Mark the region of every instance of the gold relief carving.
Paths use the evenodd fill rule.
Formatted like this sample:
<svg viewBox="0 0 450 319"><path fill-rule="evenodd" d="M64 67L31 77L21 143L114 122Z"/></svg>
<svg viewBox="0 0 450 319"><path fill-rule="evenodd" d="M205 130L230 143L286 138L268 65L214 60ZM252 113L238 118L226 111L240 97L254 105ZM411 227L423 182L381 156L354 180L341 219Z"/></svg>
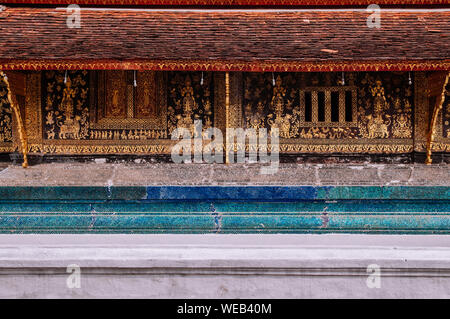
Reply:
<svg viewBox="0 0 450 319"><path fill-rule="evenodd" d="M426 150L427 133L429 129L429 120L430 116L429 111L429 105L427 93L427 78L424 72L416 72L414 75L414 92L415 96L414 101L414 119L415 117L414 126L414 150L417 151L422 152Z"/></svg>
<svg viewBox="0 0 450 319"><path fill-rule="evenodd" d="M43 114L45 131L44 138L52 140L55 139L73 139L77 140L89 138L89 118L88 93L89 89L88 80L88 71L72 71L65 73L57 71L48 71L44 73L45 94L43 96L43 101L45 101Z"/></svg>
<svg viewBox="0 0 450 319"><path fill-rule="evenodd" d="M168 99L167 92L171 92L167 88L167 73L149 71L146 75L137 73L137 86L125 83L126 99L124 107L127 117L121 118L107 116L105 97L107 93L105 76L108 71L93 72L85 78L94 79L98 78L98 87L91 81L90 86L96 95L87 98L91 105L89 114L94 114L92 123L87 122L87 137L74 140L73 135L67 134L67 138L59 139L59 128L56 124L54 140L45 139L42 144L34 143L30 145L34 152L73 154L170 154L171 147L176 141L167 140L168 124L167 102L169 101L171 106L175 105L174 100L181 100L180 105L185 107L178 109L176 115L186 118L183 110L191 111L191 121L198 118L203 120L203 124L212 125L216 106L213 100L215 86L212 86L212 73L204 72L204 82L201 86L201 72L172 72L171 81L177 75L183 77L182 86L177 86L175 91L180 95ZM43 114L43 118L47 121L48 113L57 111L62 118L60 122L64 124L65 115L67 107L62 110L62 103L57 103L58 98L56 93L52 95L45 91L44 101L50 100L53 108ZM74 99L74 119L79 113L76 106L80 97L78 93ZM191 76L190 90L186 82L186 74ZM51 133L52 128L46 123L45 134ZM59 76L63 77L64 73L55 73L52 79ZM143 80L147 75L148 85ZM139 97L138 93L141 88L143 93ZM145 97L148 92L154 96ZM71 74L72 88L74 75ZM180 90L185 87L182 96ZM47 80L43 82L47 88ZM153 104L153 110L148 103ZM59 93L62 97L62 88ZM138 104L142 106L140 111ZM98 109L95 113L93 109Z"/></svg>
<svg viewBox="0 0 450 319"><path fill-rule="evenodd" d="M366 73L364 78L361 80L362 88L359 88L359 125L360 133L363 138L399 138L408 139L412 137L412 108L411 104L412 92L410 85L406 85L404 75L399 75L388 73L382 73L377 75ZM389 85L389 94L387 94L384 85ZM366 104L372 104L372 108L367 109Z"/></svg>
<svg viewBox="0 0 450 319"><path fill-rule="evenodd" d="M392 140L378 139L368 140L364 139L356 140L350 139L328 140L294 139L282 139L280 143L279 149L281 153L291 154L304 153L321 153L325 154L338 153L359 153L368 154L391 153L398 154L412 152L413 150L412 140ZM231 146L238 150L242 148L242 144L235 144ZM245 149L248 152L251 147L250 145L246 144Z"/></svg>
<svg viewBox="0 0 450 319"><path fill-rule="evenodd" d="M137 72L137 80L136 99L135 118L152 118L158 116L158 107L156 98L157 94L156 79L156 75L154 71L145 71L141 72Z"/></svg>
<svg viewBox="0 0 450 319"><path fill-rule="evenodd" d="M214 75L214 126L218 128L223 132L225 132L226 124L226 111L222 111L225 109L225 74L221 72L215 72Z"/></svg>
<svg viewBox="0 0 450 319"><path fill-rule="evenodd" d="M265 118L264 112L264 108L261 101L257 104L256 112L252 112L251 104L247 104L245 110L247 115L246 118L246 123L247 127L252 128L257 131L259 128L263 128L265 127L264 122L264 116Z"/></svg>
<svg viewBox="0 0 450 319"><path fill-rule="evenodd" d="M182 100L178 101L182 106L183 113L176 116L177 121L176 122L176 128L186 128L190 130L192 135L194 133L194 129L193 118L194 110L198 110L198 105L194 98L194 94L193 89L191 85L191 80L189 75L187 75L185 81L185 86L181 90L181 99Z"/></svg>
<svg viewBox="0 0 450 319"><path fill-rule="evenodd" d="M286 74L279 74L282 88L286 90L284 94L282 89L274 90L274 86L270 85L270 96L265 101L263 92L259 92L259 98L252 103L245 99L245 74L238 72L230 72L229 77L230 98L228 112L228 122L230 127L269 127L268 119L281 126L282 122L275 119L289 118L290 129L285 131L285 137L297 131L296 137L281 138L280 152L289 153L403 153L412 151L411 116L412 103L406 95L404 85L399 93L389 87L389 77L383 75L381 84L385 92L386 105L374 103L377 94L373 95L371 89L377 86L374 78L370 85L361 83L362 75L355 75L355 84L349 82L346 73L346 81L350 86L357 85L352 96L352 122L345 123L345 105L339 107L339 122L333 122L334 127L327 126L323 121L314 126L301 125L301 119L305 119L302 90L316 88L316 92L325 92L325 109L329 110L329 95L333 88L339 88L338 94L344 94L346 86L327 86L336 82L337 75L332 75L326 84L319 75L304 85L297 80L302 76L293 74L296 85L291 88L284 81ZM132 125L140 125L138 121L142 120L149 124L152 115L145 119L130 118L110 120L122 121L112 125L104 122L103 130L91 123L88 138L76 143L67 139L63 140L46 141L43 145L33 144L28 147L38 151L72 154L128 154L132 153L151 154L170 154L171 144L167 144L163 132L151 126L136 128ZM174 72L180 76L174 81L175 74L170 75L167 89L162 89L157 79L158 96L169 93L168 106L172 108L167 116L169 124L172 128L185 123L179 119L189 120L185 113L190 113L191 124L195 118L202 119L204 124L214 122L214 126L221 125L225 126L225 117L215 110L218 106L223 115L225 85L223 72L214 74L214 86L211 85L212 73L204 72L204 84L200 86L201 72ZM374 129L373 138L368 137L369 131L366 125L366 136L359 131L362 119L367 120L367 116L376 117L375 108L386 108L383 112L391 116L390 123L383 117L383 124L387 124L389 138L380 138L386 134L376 133L378 128ZM269 72L265 84L272 84L272 77ZM186 82L186 74L191 75L190 89ZM432 148L439 148L440 143L436 142ZM256 93L261 86L254 86ZM329 118L325 110L325 121ZM135 116L139 113L135 107ZM164 106L159 110L164 113ZM97 92L100 96L100 86ZM164 97L157 97L163 101Z"/></svg>
<svg viewBox="0 0 450 319"><path fill-rule="evenodd" d="M280 137L285 138L289 138L294 136L290 133L291 127L290 120L292 116L291 114L282 115L285 108L292 108L293 99L287 99L285 104L286 89L282 87L282 81L279 75L276 79L271 102L270 104L270 108L273 113L269 113L267 121L271 129L278 128L279 130ZM259 105L260 108L262 112L262 105Z"/></svg>
<svg viewBox="0 0 450 319"><path fill-rule="evenodd" d="M402 109L400 99L397 97L394 104L393 127L392 126L393 137L398 138L412 138L412 122L411 117L412 111L412 107L409 101L409 99L405 98L403 103L404 107ZM407 94L412 94L410 93L407 92Z"/></svg>
<svg viewBox="0 0 450 319"><path fill-rule="evenodd" d="M243 88L242 84L243 78L243 73L239 72L229 72L229 94L230 92L229 101L229 107L228 111L227 116L229 120L228 127L234 128L238 128L243 127L244 123L242 106L243 104Z"/></svg>
<svg viewBox="0 0 450 319"><path fill-rule="evenodd" d="M105 98L108 93L106 89L105 79L110 71L98 71L98 99L99 103L97 107L98 120L90 122L91 134L92 138L107 139L110 134L114 140L114 135L119 139L165 138L167 138L167 122L166 85L165 74L161 72L148 71L142 72L136 72L137 82L136 87L126 83L127 75L123 76L125 82L121 84L123 92L126 92L121 102L124 116L120 117L108 117L106 111ZM109 130L115 130L109 134Z"/></svg>
<svg viewBox="0 0 450 319"><path fill-rule="evenodd" d="M302 129L300 133L301 138L316 139L334 139L351 138L355 138L355 132L352 128L338 127L312 127L310 128Z"/></svg>
<svg viewBox="0 0 450 319"><path fill-rule="evenodd" d="M379 73L345 73L345 81L342 81L342 74L333 73L329 74L321 73L279 74L275 76L275 85L272 84L273 74L244 73L244 99L243 108L246 127L258 128L263 127L280 127L280 151L291 153L316 152L323 153L331 152L348 153L398 153L409 152L413 150L412 129L412 89L408 84L408 74L404 72L391 73L381 72ZM298 98L292 98L297 93ZM338 85L329 86L334 83Z"/></svg>
<svg viewBox="0 0 450 319"><path fill-rule="evenodd" d="M123 141L106 141L84 140L80 143L75 144L67 140L55 140L51 141L46 141L42 144L38 144L30 145L30 149L32 149L36 152L47 153L83 155L108 154L170 154L172 146L177 142L175 141L167 140L141 141L143 140Z"/></svg>
<svg viewBox="0 0 450 319"><path fill-rule="evenodd" d="M126 71L121 70L119 71L111 71L105 72L105 106L106 104L105 113L105 117L122 118L126 117L127 97L127 90L126 92L127 82Z"/></svg>
<svg viewBox="0 0 450 319"><path fill-rule="evenodd" d="M390 115L385 113L386 110L388 110L389 106L386 100L384 88L380 79L377 79L373 85L372 80L367 74L367 82L371 84L371 86L369 89L371 94L374 98L373 103L373 113L365 116L364 115L363 124L367 129L367 138L389 138L389 132L388 128L391 123Z"/></svg>
<svg viewBox="0 0 450 319"><path fill-rule="evenodd" d="M169 134L176 128L185 128L190 130L193 135L194 132L194 120L201 120L204 129L213 126L214 117L213 112L212 92L213 88L212 83L212 72L171 72L169 75L168 87L169 86L168 124Z"/></svg>
<svg viewBox="0 0 450 319"><path fill-rule="evenodd" d="M25 122L27 131L28 139L29 143L38 143L42 142L42 119L41 98L40 94L41 90L41 76L40 72L34 72L27 75L27 85L25 102Z"/></svg>
<svg viewBox="0 0 450 319"><path fill-rule="evenodd" d="M80 128L79 117L74 118L74 113L73 115L74 107L74 103L73 99L75 98L77 91L71 87L71 81L69 76L68 78L65 87L63 90L63 95L61 105L62 110L65 114L65 118L64 122L60 125L59 136L60 139L64 139L69 137L73 137L74 139L78 139L79 137Z"/></svg>

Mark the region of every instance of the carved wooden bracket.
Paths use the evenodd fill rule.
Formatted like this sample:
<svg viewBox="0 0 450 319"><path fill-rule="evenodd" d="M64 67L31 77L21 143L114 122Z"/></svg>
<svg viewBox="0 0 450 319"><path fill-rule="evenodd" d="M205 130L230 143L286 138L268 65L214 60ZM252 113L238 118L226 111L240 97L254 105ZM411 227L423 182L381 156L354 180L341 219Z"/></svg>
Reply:
<svg viewBox="0 0 450 319"><path fill-rule="evenodd" d="M19 137L24 160L23 161L22 165L24 168L28 168L28 164L27 153L28 149L27 136L19 105L16 98L16 94L24 96L25 86L25 75L15 72L9 72L7 76L4 72L0 71L0 75L6 85L8 91L7 95L8 101L13 111L17 121L18 132Z"/></svg>
<svg viewBox="0 0 450 319"><path fill-rule="evenodd" d="M425 163L429 165L432 163L431 155L432 153L432 149L436 127L437 120L439 113L443 106L445 100L446 88L450 75L450 71L445 73L438 73L430 76L429 81L430 85L429 90L429 97L436 97L436 100L431 119L430 125L427 142L426 162Z"/></svg>

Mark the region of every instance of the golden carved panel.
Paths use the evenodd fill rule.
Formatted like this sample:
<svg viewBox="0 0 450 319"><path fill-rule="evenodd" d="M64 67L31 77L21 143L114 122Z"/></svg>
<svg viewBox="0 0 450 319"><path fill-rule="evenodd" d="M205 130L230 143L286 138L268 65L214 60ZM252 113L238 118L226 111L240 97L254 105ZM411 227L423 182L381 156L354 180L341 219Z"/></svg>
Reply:
<svg viewBox="0 0 450 319"><path fill-rule="evenodd" d="M216 118L216 111L224 97L220 95L220 75L216 74L217 85L214 80L213 73L205 72L202 79L202 72L174 72L170 74L170 89L168 89L169 74L165 72L148 71L141 74L136 72L136 86L133 82L133 71L129 71L126 76L119 76L125 79L123 86L126 92L125 108L126 117L108 117L104 98L107 90L105 84L105 74L109 71L99 72L72 71L68 73L71 91L64 91L64 72L43 73L42 94L35 88L30 90L29 99L35 94L44 102L42 117L45 123L42 143L31 143L30 148L35 152L69 154L170 154L171 148L176 142L169 139L168 118L169 105L175 112L170 119L171 123L190 125L195 119L202 119L206 125L212 126L217 119L218 126L223 124L220 115ZM79 123L79 129L60 136L59 127L65 123L66 118L71 118L74 125ZM90 94L81 95L88 86ZM74 81L79 75L83 80ZM73 110L67 106L74 105ZM144 97L147 93L153 96ZM86 131L87 135L80 133Z"/></svg>
<svg viewBox="0 0 450 319"><path fill-rule="evenodd" d="M101 86L93 88L92 79L94 72L78 71L69 71L70 91L64 83L64 72L49 71L52 75L48 78L48 72L43 72L42 87L40 73L30 73L27 80L26 119L31 152L71 154L169 154L171 147L176 141L169 140L167 121L173 127L198 118L211 125L225 128L225 73L204 73L202 82L201 72L174 72L170 75L166 72L155 72L156 104L159 108L141 113L132 108L132 118L128 118L131 105L139 99L132 81L128 76L125 82L126 98L125 105L126 118L111 118L117 123L99 123L105 115L96 111L97 100L102 90ZM286 81L286 73L274 74L276 80L279 74L282 81L277 93L279 98L273 98L272 74L268 73L263 85L271 98L254 100L250 113L245 111L249 101L246 97L245 73L230 72L230 92L229 121L230 127L249 127L258 126L258 105L263 100L263 113L264 125L282 125L277 116L293 118L294 110L301 102L301 92L317 92L317 105L323 103L324 109L310 117L324 117L326 123L336 118L335 126L308 126L307 121L300 126L297 137L281 138L280 152L285 153L405 153L421 149L428 125L428 102L423 84L424 72L413 72L414 85L408 85L408 73L396 72L345 73L345 85L340 84L341 74L306 73L294 74L295 82L293 93ZM344 124L340 122L345 116L340 98L332 102L334 91L337 95L349 88L356 88L356 105L352 94L352 122ZM445 118L449 108L447 103L442 113L433 150L450 151ZM145 86L137 72L137 88ZM251 90L260 90L262 86L254 85ZM284 105L282 113L278 112L280 103ZM412 128L417 142L413 144ZM331 106L334 102L337 106L334 112ZM305 116L299 107L300 118ZM188 74L192 83L185 81ZM145 104L152 101L141 98ZM126 125L120 120L130 120ZM413 110L416 114L412 125ZM290 130L295 133L292 123ZM291 103L292 109L285 107ZM40 105L42 99L42 114Z"/></svg>
<svg viewBox="0 0 450 319"><path fill-rule="evenodd" d="M154 118L158 116L160 112L159 106L156 99L157 94L156 81L156 76L154 71L145 71L137 73L137 87L140 88L135 90L136 94L134 113L134 117L139 119L143 119Z"/></svg>
<svg viewBox="0 0 450 319"><path fill-rule="evenodd" d="M168 128L170 133L177 128L185 128L194 131L194 120L201 120L204 129L214 126L214 93L213 72L168 72Z"/></svg>
<svg viewBox="0 0 450 319"><path fill-rule="evenodd" d="M165 131L167 127L166 85L165 74L162 72L148 71L139 72L127 71L128 73L124 75L124 81L122 90L126 93L122 101L121 109L124 116L118 118L105 116L107 107L102 102L108 94L104 80L106 76L110 71L98 71L98 104L90 107L97 109L97 120L90 121L90 128L93 130L117 130L110 134L112 138L115 136L119 139L134 139L163 138L168 137ZM95 140L97 134L102 140L106 134L100 131L92 133ZM131 81L129 79L136 76L136 85ZM95 91L95 82L91 86L91 91Z"/></svg>
<svg viewBox="0 0 450 319"><path fill-rule="evenodd" d="M244 73L243 86L245 90L243 103L244 123L246 128L277 127L280 133L280 151L290 153L310 152L315 153L365 153L398 153L409 152L413 150L412 129L412 112L414 101L414 91L406 72L318 73Z"/></svg>
<svg viewBox="0 0 450 319"><path fill-rule="evenodd" d="M112 71L102 72L104 75L100 77L100 82L104 77L104 92L105 92L104 96L99 97L99 101L103 100L105 105L104 110L103 117L108 118L126 118L127 112L127 71L121 70L114 70Z"/></svg>

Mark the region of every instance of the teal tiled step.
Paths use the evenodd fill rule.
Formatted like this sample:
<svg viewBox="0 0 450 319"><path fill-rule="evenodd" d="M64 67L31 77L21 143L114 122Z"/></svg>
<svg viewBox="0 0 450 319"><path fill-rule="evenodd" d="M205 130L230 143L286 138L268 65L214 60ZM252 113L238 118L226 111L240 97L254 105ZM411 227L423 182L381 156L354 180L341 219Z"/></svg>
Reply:
<svg viewBox="0 0 450 319"><path fill-rule="evenodd" d="M0 187L0 233L329 233L337 232L360 233L450 233L450 210L449 187L379 187L347 186L325 187L297 186L278 187L268 186L207 186L197 187L177 186L144 187Z"/></svg>
<svg viewBox="0 0 450 319"><path fill-rule="evenodd" d="M348 232L383 233L450 233L450 219L448 214L444 213L350 213L329 213L325 215L320 213L225 213L221 214L195 213L92 213L94 214L57 212L53 213L0 213L0 232L5 233L146 233L289 233L319 233Z"/></svg>

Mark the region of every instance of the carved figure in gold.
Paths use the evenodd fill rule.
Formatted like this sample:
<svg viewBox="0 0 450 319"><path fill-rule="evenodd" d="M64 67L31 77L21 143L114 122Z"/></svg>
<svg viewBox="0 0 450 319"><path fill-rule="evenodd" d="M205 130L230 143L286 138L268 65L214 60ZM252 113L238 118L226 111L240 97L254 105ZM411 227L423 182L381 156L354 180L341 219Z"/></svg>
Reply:
<svg viewBox="0 0 450 319"><path fill-rule="evenodd" d="M73 99L75 98L77 91L76 89L72 88L71 83L70 77L67 77L66 87L64 88L63 93L62 102L61 100L62 109L65 113L66 121L70 121L72 120L74 107L73 104Z"/></svg>
<svg viewBox="0 0 450 319"><path fill-rule="evenodd" d="M190 130L192 135L194 134L195 130L193 121L192 117L195 111L198 107L194 97L194 91L192 85L191 79L188 74L185 79L185 86L181 89L182 103L183 114L176 115L177 121L177 128L186 128Z"/></svg>
<svg viewBox="0 0 450 319"><path fill-rule="evenodd" d="M389 131L388 129L390 124L390 120L389 118L388 121L385 121L382 116L383 115L377 114L374 116L370 114L366 116L367 122L368 137L371 138L388 138L389 136ZM386 115L386 117L391 117L388 115Z"/></svg>
<svg viewBox="0 0 450 319"><path fill-rule="evenodd" d="M66 122L60 126L59 137L61 139L66 139L70 137L74 137L72 138L77 139L79 138L80 124L80 117L76 115L74 120L67 121L66 119Z"/></svg>
<svg viewBox="0 0 450 319"><path fill-rule="evenodd" d="M154 114L154 106L152 102L151 104L150 97L150 91L148 87L146 87L144 88L143 97L143 104L138 104L138 114L142 115L143 116L148 116L152 114Z"/></svg>
<svg viewBox="0 0 450 319"><path fill-rule="evenodd" d="M248 114L246 118L247 126L248 127L255 129L257 132L259 128L265 127L264 126L264 117L265 119L264 113L264 109L263 105L261 101L259 101L258 104L257 109L255 113L252 113L252 108L250 103L247 104L246 109L246 114Z"/></svg>
<svg viewBox="0 0 450 319"><path fill-rule="evenodd" d="M286 94L286 89L282 87L282 80L279 75L276 80L274 89L273 90L273 95L270 108L274 110L274 114L268 114L268 122L271 128L278 128L280 136L284 138L290 138L291 136L290 132L291 126L290 119L292 115L288 114L283 116L283 111L285 108L284 102L284 98ZM287 107L293 102L289 101Z"/></svg>
<svg viewBox="0 0 450 319"><path fill-rule="evenodd" d="M368 138L389 138L389 126L391 123L390 116L383 114L384 110L388 108L388 106L385 95L385 91L383 86L381 80L375 80L375 86L370 88L370 92L374 98L374 110L373 115L371 114L365 116L367 123ZM387 118L387 120L384 119Z"/></svg>
<svg viewBox="0 0 450 319"><path fill-rule="evenodd" d="M407 114L403 113L400 113L394 116L393 127L393 136L397 138L410 138L411 136L411 129L410 118Z"/></svg>
<svg viewBox="0 0 450 319"><path fill-rule="evenodd" d="M111 113L113 116L117 116L121 114L122 112L122 110L119 104L119 98L120 98L118 89L114 89L113 92L111 103Z"/></svg>
<svg viewBox="0 0 450 319"><path fill-rule="evenodd" d="M65 113L65 119L64 123L60 125L60 128L58 136L61 139L66 139L70 137L77 139L79 138L80 124L80 116L73 117L74 108L73 104L73 100L77 93L77 89L72 87L70 77L68 77L67 80L66 85L63 91L63 95L61 103L62 109Z"/></svg>

